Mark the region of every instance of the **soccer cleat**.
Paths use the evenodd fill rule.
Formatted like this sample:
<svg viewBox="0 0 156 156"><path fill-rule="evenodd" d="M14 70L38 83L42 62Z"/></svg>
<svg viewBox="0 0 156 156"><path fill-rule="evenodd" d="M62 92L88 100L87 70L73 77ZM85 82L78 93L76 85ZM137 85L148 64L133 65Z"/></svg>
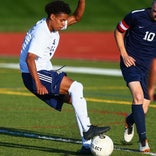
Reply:
<svg viewBox="0 0 156 156"><path fill-rule="evenodd" d="M93 125L92 124L87 132L83 132L83 135L85 140L89 140L93 138L93 137L104 133L110 130L110 127L106 126L107 127L98 127Z"/></svg>
<svg viewBox="0 0 156 156"><path fill-rule="evenodd" d="M134 135L134 125L135 124L131 125L126 124L124 132L124 141L127 143L129 143L132 139Z"/></svg>
<svg viewBox="0 0 156 156"><path fill-rule="evenodd" d="M148 141L146 140L144 141L139 143L139 151L145 153L146 152L150 152L150 148L148 144Z"/></svg>
<svg viewBox="0 0 156 156"><path fill-rule="evenodd" d="M84 147L86 146L82 146L80 150L80 151L77 152L77 154L83 155L81 154L85 155L86 153L86 155L91 154L91 149L89 148Z"/></svg>

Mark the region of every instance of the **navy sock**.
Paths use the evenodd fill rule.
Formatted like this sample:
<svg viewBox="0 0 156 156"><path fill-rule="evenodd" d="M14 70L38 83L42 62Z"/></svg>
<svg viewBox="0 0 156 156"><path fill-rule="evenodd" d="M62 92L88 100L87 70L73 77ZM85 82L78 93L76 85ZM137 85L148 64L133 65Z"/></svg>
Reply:
<svg viewBox="0 0 156 156"><path fill-rule="evenodd" d="M126 123L129 125L133 125L135 123L132 112L131 114L129 114L126 118Z"/></svg>
<svg viewBox="0 0 156 156"><path fill-rule="evenodd" d="M141 141L141 142L145 140L146 138L146 133L145 120L145 116L142 105L143 104L135 105L133 103L132 108L132 112L135 123L136 124L137 132L139 136L139 141Z"/></svg>

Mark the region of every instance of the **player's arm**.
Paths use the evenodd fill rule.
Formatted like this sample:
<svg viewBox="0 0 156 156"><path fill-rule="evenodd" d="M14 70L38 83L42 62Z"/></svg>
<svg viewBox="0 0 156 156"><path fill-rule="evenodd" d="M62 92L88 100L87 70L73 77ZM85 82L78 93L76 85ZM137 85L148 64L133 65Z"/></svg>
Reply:
<svg viewBox="0 0 156 156"><path fill-rule="evenodd" d="M35 61L35 60L37 56L35 54L29 53L28 54L26 60L29 71L31 75L35 82L37 91L37 94L44 95L44 94L48 94L48 92L46 88L44 87L46 86L43 86L40 80L38 75L36 66Z"/></svg>
<svg viewBox="0 0 156 156"><path fill-rule="evenodd" d="M135 67L135 59L133 57L129 56L126 50L124 42L124 36L126 31L120 31L120 26L118 23L118 25L114 32L114 36L116 41L117 46L120 52L121 57L123 58L124 64L128 67L132 66L133 64Z"/></svg>
<svg viewBox="0 0 156 156"><path fill-rule="evenodd" d="M67 22L67 24L68 26L76 23L80 21L84 13L85 9L85 0L79 0L78 3L77 7L75 11L72 15L68 17Z"/></svg>
<svg viewBox="0 0 156 156"><path fill-rule="evenodd" d="M114 32L115 39L119 50L120 51L120 55L123 57L127 57L128 56L127 52L125 48L124 41L124 34L122 33L116 28Z"/></svg>

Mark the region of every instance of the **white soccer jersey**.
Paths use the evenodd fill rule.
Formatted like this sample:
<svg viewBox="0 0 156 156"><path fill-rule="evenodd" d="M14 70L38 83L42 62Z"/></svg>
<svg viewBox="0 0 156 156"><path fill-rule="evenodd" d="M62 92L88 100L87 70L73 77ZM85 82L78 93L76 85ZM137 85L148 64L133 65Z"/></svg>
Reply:
<svg viewBox="0 0 156 156"><path fill-rule="evenodd" d="M51 33L46 23L46 19L44 18L36 23L36 25L32 27L33 28L29 30L26 35L23 43L21 52L20 57L20 68L21 72L25 73L29 73L28 67L27 66L26 59L28 52L35 54L37 57L35 61L36 65L37 71L42 70L51 70L53 69L52 64L50 60L53 56L57 48L59 41L60 36L58 31L52 32ZM67 26L67 21L66 23L64 30Z"/></svg>

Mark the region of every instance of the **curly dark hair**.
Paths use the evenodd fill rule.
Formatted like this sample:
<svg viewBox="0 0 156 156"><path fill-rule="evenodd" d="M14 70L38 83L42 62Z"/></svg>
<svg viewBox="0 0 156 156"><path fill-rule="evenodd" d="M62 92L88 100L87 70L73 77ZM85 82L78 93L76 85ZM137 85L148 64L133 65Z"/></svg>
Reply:
<svg viewBox="0 0 156 156"><path fill-rule="evenodd" d="M57 0L53 1L49 3L45 6L45 11L47 14L49 18L51 14L58 14L63 13L70 14L71 12L71 10L68 4L61 0Z"/></svg>

